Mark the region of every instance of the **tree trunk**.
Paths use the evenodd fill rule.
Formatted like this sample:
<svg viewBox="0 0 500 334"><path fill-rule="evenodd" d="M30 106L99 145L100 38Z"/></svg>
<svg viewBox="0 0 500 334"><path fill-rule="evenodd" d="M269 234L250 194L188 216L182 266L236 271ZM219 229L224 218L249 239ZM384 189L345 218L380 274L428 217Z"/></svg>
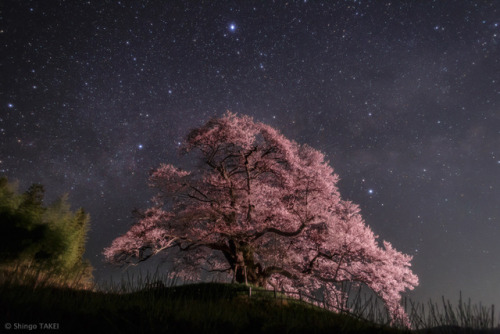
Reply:
<svg viewBox="0 0 500 334"><path fill-rule="evenodd" d="M263 274L259 264L255 265L248 265L236 266L235 270L236 270L234 277L236 282L243 284L243 283L263 287L266 285L267 278Z"/></svg>
<svg viewBox="0 0 500 334"><path fill-rule="evenodd" d="M266 277L263 275L264 273L260 264L255 262L252 248L247 243L239 242L235 248L235 261L233 269L234 271L234 278L237 283L243 283L263 287L266 285Z"/></svg>

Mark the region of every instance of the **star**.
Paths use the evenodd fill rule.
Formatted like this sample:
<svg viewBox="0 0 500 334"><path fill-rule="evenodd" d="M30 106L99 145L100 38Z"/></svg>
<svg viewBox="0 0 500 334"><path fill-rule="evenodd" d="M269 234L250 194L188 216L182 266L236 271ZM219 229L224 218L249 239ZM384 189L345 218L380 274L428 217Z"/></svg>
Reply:
<svg viewBox="0 0 500 334"><path fill-rule="evenodd" d="M164 162L191 170L189 159L175 152L187 150L186 134L228 110L273 127L288 139L324 152L339 180L339 195L358 204L375 231L401 251L420 254L411 267L423 278L415 293L424 299L456 296L452 292L465 289L483 303L500 304L500 292L488 286L488 277L500 276L500 265L494 272L485 270L500 250L499 206L500 168L498 108L500 104L499 79L495 76L500 28L497 5L490 1L457 1L450 12L432 2L418 1L407 7L392 2L342 1L321 2L302 0L275 8L256 1L251 6L243 2L147 2L140 8L126 6L123 0L98 2L94 1L38 2L33 6L14 0L9 7L12 28L0 28L6 63L0 113L0 174L24 184L42 182L53 195L71 191L72 207L82 206L95 218L86 251L92 258L126 229L130 210L151 197L144 172ZM462 238L472 233L474 237L467 239L483 258L462 258ZM103 214L117 225L112 229L100 221ZM471 271L476 272L477 282L466 284ZM448 228L448 238L436 223L442 221ZM102 280L102 262L93 262ZM410 7L425 16L406 15ZM134 190L133 195L115 190L121 187ZM37 22L36 30L21 24L27 22ZM104 195L92 191L101 182ZM83 30L90 16L93 28ZM452 276L447 265L457 268ZM79 13L65 20L68 12ZM49 18L60 18L54 26Z"/></svg>

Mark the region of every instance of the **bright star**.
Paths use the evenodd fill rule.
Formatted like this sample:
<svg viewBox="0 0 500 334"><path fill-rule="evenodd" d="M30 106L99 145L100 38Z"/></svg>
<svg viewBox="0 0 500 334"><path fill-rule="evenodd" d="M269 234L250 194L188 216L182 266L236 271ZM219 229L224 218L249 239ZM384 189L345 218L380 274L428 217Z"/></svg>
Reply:
<svg viewBox="0 0 500 334"><path fill-rule="evenodd" d="M233 32L236 30L236 25L233 23L232 22L229 26L229 30Z"/></svg>
<svg viewBox="0 0 500 334"><path fill-rule="evenodd" d="M368 193L371 194L375 193L374 192L374 190L372 189L368 189Z"/></svg>
<svg viewBox="0 0 500 334"><path fill-rule="evenodd" d="M143 149L143 145L141 144L139 144L138 147L138 149L142 150Z"/></svg>

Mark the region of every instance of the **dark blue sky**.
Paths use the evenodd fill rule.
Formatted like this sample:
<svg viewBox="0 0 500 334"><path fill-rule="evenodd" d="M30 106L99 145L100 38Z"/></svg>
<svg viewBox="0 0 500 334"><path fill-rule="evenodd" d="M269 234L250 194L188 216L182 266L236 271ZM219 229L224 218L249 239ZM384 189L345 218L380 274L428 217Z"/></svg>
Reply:
<svg viewBox="0 0 500 334"><path fill-rule="evenodd" d="M456 301L460 290L474 301L500 305L500 68L500 4L495 1L295 1L283 2L237 1L3 1L0 16L0 174L19 181L22 190L35 181L45 184L49 200L66 191L74 208L82 206L92 215L92 225L86 253L96 269L95 276L102 280L115 271L102 263L102 249L131 226L131 209L147 207L151 193L147 186L148 171L162 162L178 163L176 150L188 130L230 110L274 126L291 139L323 151L342 180L338 183L343 196L359 204L366 221L380 238L390 241L398 250L414 255L413 268L421 284L410 296L422 300L444 296Z"/></svg>

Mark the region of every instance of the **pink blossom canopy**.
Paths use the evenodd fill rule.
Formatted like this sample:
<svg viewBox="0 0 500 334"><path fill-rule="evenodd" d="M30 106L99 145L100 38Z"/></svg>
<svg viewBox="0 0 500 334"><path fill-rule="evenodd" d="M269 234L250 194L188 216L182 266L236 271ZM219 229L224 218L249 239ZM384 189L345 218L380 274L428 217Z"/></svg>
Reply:
<svg viewBox="0 0 500 334"><path fill-rule="evenodd" d="M189 133L182 150L201 162L196 170L185 171L164 163L151 173L150 182L159 192L154 199L155 205L147 210L142 217L125 235L118 237L104 252L107 261L114 263L140 262L161 251L170 254L178 274L193 276L203 271L224 273L241 283L245 281L262 286L283 288L288 291L304 291L313 292L321 288L326 289L330 304L335 305L341 300L340 282L359 282L371 288L384 302L394 321L407 324L407 318L400 304L402 293L418 285L418 278L410 269L412 257L398 252L386 241L380 246L376 236L363 220L358 206L341 198L337 186L338 177L320 152L306 145L300 145L286 138L275 129L265 124L254 122L252 118L227 112L223 117L214 119Z"/></svg>

